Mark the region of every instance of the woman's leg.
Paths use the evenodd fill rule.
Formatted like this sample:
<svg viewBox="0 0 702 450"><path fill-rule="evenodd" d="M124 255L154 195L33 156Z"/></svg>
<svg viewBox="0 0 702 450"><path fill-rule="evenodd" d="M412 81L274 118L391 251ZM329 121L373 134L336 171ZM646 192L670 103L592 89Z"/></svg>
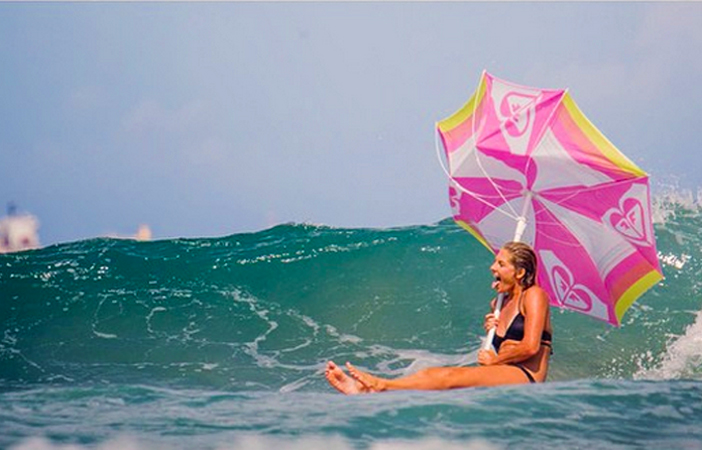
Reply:
<svg viewBox="0 0 702 450"><path fill-rule="evenodd" d="M511 365L478 366L470 367L437 367L425 369L411 375L394 379L387 379L374 376L362 371L347 363L347 367L352 377L368 392L380 392L388 390L441 390L471 387L529 383L529 380L519 368Z"/></svg>

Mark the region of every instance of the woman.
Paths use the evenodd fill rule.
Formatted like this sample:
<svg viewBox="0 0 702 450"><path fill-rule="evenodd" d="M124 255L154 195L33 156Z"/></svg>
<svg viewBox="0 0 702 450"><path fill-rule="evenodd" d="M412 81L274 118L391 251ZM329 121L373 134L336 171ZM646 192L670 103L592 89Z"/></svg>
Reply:
<svg viewBox="0 0 702 450"><path fill-rule="evenodd" d="M552 335L548 297L544 290L535 284L537 261L535 253L528 245L518 242L511 242L504 245L497 255L490 269L494 277L493 288L506 295L499 319L492 312L486 315L484 325L486 330L497 327L493 344L495 350L480 350L478 354L478 366L464 367L437 367L425 369L411 375L395 379L380 378L359 370L350 364L346 363L350 376L333 362L328 361L325 375L330 385L345 394L371 393L392 390L439 390L470 387L542 382L546 379L551 348ZM492 300L491 306L494 311L496 301Z"/></svg>

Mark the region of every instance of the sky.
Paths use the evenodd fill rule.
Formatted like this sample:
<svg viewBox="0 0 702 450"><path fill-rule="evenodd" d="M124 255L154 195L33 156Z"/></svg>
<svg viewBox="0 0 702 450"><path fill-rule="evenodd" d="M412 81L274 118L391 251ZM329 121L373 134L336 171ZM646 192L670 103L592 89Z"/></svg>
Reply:
<svg viewBox="0 0 702 450"><path fill-rule="evenodd" d="M633 161L651 175L654 186L671 182L695 192L702 183L702 154L698 137L702 122L702 3L607 2L347 2L80 3L0 3L0 204L14 202L19 209L38 216L42 244L135 233L139 224L148 224L155 238L222 236L260 230L283 222L310 223L342 227L393 227L435 223L451 216L445 176L437 158L435 124L463 106L477 86L482 70L519 84L547 88L566 88L590 120Z"/></svg>

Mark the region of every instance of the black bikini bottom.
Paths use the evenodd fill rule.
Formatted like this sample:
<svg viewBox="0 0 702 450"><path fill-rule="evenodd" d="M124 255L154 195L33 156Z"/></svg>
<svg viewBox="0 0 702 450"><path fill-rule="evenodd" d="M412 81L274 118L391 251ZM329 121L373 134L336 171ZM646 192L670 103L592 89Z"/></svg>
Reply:
<svg viewBox="0 0 702 450"><path fill-rule="evenodd" d="M533 376L527 369L520 365L516 364L509 364L519 369L525 374L528 379L530 383L536 383L536 381Z"/></svg>

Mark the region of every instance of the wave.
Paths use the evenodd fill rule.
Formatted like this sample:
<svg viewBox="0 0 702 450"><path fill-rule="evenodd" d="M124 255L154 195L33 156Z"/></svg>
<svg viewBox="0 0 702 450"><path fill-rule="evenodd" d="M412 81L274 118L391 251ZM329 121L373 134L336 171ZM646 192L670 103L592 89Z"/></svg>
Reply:
<svg viewBox="0 0 702 450"><path fill-rule="evenodd" d="M139 242L121 239L96 239L64 244L27 252L0 256L0 329L0 382L4 388L38 383L119 382L182 386L203 386L236 390L317 390L325 386L320 374L326 359L353 360L361 366L386 375L399 375L430 365L473 363L482 335L482 319L491 296L488 251L448 219L436 224L386 229L348 229L306 224L284 224L263 231L216 238ZM550 379L556 381L584 378L700 378L700 352L700 260L702 220L699 207L665 197L655 201L657 244L666 279L648 292L628 311L620 328L613 328L570 312L554 310L555 350Z"/></svg>

